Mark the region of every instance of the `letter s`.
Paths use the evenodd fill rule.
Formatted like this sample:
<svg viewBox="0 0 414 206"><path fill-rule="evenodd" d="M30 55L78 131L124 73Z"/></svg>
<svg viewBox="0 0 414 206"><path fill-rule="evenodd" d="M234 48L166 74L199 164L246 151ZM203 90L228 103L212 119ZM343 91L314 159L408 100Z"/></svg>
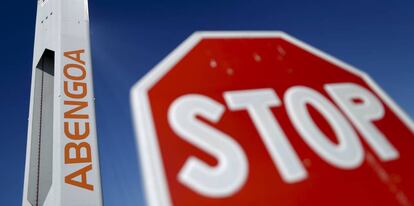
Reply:
<svg viewBox="0 0 414 206"><path fill-rule="evenodd" d="M224 111L224 107L219 103L205 96L192 94L180 97L171 104L168 114L169 123L174 131L183 139L188 142L216 158L218 162L217 166L212 167L195 157L188 158L178 175L178 180L183 184L202 195L214 198L221 198L230 196L237 192L244 184L246 180L248 172L248 163L244 152L240 145L232 138L226 134L204 123L196 118L196 116L202 117L209 121L215 123L219 121Z"/></svg>

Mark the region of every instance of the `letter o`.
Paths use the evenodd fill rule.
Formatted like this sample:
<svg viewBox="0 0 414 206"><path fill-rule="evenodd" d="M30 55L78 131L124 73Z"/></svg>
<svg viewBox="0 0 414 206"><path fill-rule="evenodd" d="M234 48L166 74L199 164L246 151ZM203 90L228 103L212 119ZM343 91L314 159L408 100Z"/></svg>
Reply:
<svg viewBox="0 0 414 206"><path fill-rule="evenodd" d="M297 86L289 89L286 93L284 99L289 117L304 140L322 159L334 166L344 169L352 169L358 167L362 163L363 157L363 150L361 144L355 131L350 124L335 106L326 98L314 90L303 86ZM313 106L328 122L331 126L338 139L339 143L337 144L332 143L324 133L318 127L313 120L307 108L307 104Z"/></svg>
<svg viewBox="0 0 414 206"><path fill-rule="evenodd" d="M74 64L68 64L64 66L64 74L68 79L75 80L84 80L86 76L86 70L82 65ZM74 69L78 69L78 72L79 70L81 74L78 76L75 75L70 73L69 70L73 68Z"/></svg>

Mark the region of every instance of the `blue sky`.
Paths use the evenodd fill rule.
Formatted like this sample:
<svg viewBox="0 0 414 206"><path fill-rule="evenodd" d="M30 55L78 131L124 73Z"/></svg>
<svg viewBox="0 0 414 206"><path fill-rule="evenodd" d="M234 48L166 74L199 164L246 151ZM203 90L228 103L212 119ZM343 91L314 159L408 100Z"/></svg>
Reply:
<svg viewBox="0 0 414 206"><path fill-rule="evenodd" d="M414 20L414 1L386 1L378 0L354 1L287 1L270 0L240 1L226 0L194 1L126 0L122 1L101 0L90 1L91 29L98 133L100 151L102 180L105 205L145 205L139 167L136 157L135 145L131 121L129 99L129 90L131 86L195 30L282 30L369 73L384 89L410 116L414 118ZM0 17L2 28L0 35L0 55L3 77L0 83L0 115L1 138L0 151L1 170L0 205L20 205L21 201L23 182L32 56L33 47L36 1L2 1Z"/></svg>

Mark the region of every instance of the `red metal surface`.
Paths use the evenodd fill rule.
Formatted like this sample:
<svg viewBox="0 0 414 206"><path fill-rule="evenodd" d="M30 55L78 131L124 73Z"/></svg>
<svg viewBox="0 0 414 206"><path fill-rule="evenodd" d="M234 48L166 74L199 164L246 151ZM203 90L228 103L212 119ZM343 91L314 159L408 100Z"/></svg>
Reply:
<svg viewBox="0 0 414 206"><path fill-rule="evenodd" d="M189 156L196 156L211 165L218 163L214 158L178 137L170 127L167 117L169 107L177 97L192 93L205 95L226 106L223 96L224 91L266 88L273 88L281 99L289 87L302 85L315 89L329 99L323 87L326 83L354 82L375 93L363 79L280 38L230 39L203 39L149 91L149 99L166 175L168 187L173 205L273 205L296 206L312 205L325 206L373 205L380 206L401 205L406 206L411 205L410 198L414 198L414 135L384 102L385 117L374 123L400 153L400 157L396 160L388 162L382 162L360 137L364 147L364 163L356 169L346 170L335 168L320 158L302 139L287 115L284 105L271 109L308 172L308 179L292 184L284 183L270 157L251 119L246 111L231 111L227 109L218 124L209 124L234 138L242 147L248 159L249 168L248 179L240 191L230 197L215 199L205 197L187 188L178 181L177 175ZM335 143L337 138L327 122L316 110L311 109L312 117L324 133Z"/></svg>

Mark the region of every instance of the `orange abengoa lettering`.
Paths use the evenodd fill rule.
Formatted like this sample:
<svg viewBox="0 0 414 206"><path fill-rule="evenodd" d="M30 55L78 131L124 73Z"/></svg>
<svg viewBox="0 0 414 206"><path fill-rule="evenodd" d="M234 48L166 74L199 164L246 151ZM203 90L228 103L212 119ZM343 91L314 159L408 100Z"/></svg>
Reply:
<svg viewBox="0 0 414 206"><path fill-rule="evenodd" d="M81 60L81 54L82 54L86 51L83 49L80 50L64 52L64 56L79 63L83 65L85 65L85 61ZM73 56L74 54L75 56L75 57Z"/></svg>
<svg viewBox="0 0 414 206"><path fill-rule="evenodd" d="M70 86L68 85L70 85L68 81L64 81L64 91L65 95L71 98L78 99L84 98L87 94L87 84L83 82L73 82L71 88L72 91L79 92L77 93L70 92L69 88Z"/></svg>
<svg viewBox="0 0 414 206"><path fill-rule="evenodd" d="M91 162L91 149L89 144L85 142L83 142L79 144L79 145L75 143L70 143L66 144L65 149L65 164L87 163L90 162ZM81 155L82 148L85 152L85 157L82 157L82 153ZM75 151L74 154L75 154L74 157L71 157L71 155L69 155L74 153L70 151Z"/></svg>
<svg viewBox="0 0 414 206"><path fill-rule="evenodd" d="M66 136L71 139L76 140L80 140L84 139L88 137L90 132L90 126L89 122L85 122L84 128L84 132L82 133L80 133L80 123L78 122L74 122L73 125L74 131L75 132L71 133L70 128L70 123L72 122L64 122L64 131Z"/></svg>
<svg viewBox="0 0 414 206"><path fill-rule="evenodd" d="M64 68L64 73L65 77L71 80L84 80L86 76L86 70L84 66L76 64L66 64ZM80 75L76 75L76 73L79 73L80 71ZM72 70L72 73L69 71ZM76 72L77 71L79 72Z"/></svg>
<svg viewBox="0 0 414 206"><path fill-rule="evenodd" d="M80 187L85 189L93 191L94 190L94 186L90 184L88 184L87 179L87 172L93 169L91 164L83 168L72 173L65 177L65 183ZM77 181L73 179L79 176L81 176L81 181Z"/></svg>
<svg viewBox="0 0 414 206"><path fill-rule="evenodd" d="M88 108L90 100L87 95L88 91L88 85L86 79L87 75L87 71L85 67L86 62L82 59L82 55L86 51L83 49L80 50L64 52L64 57L68 58L72 62L65 65L63 69L63 73L64 77L63 86L64 93L66 97L64 103L66 111L64 113L64 133L68 141L64 148L64 161L65 165L81 164L90 163L86 166L71 173L65 176L64 181L68 184L92 191L94 190L94 186L89 179L88 172L92 170L92 149L88 139L90 132L91 123L89 120L89 112Z"/></svg>
<svg viewBox="0 0 414 206"><path fill-rule="evenodd" d="M81 110L87 107L88 107L88 102L76 101L64 101L64 104L67 105L75 105L76 107L72 109L65 112L64 114L64 118L73 119L88 119L89 117L89 115L87 114L75 114L76 112Z"/></svg>

